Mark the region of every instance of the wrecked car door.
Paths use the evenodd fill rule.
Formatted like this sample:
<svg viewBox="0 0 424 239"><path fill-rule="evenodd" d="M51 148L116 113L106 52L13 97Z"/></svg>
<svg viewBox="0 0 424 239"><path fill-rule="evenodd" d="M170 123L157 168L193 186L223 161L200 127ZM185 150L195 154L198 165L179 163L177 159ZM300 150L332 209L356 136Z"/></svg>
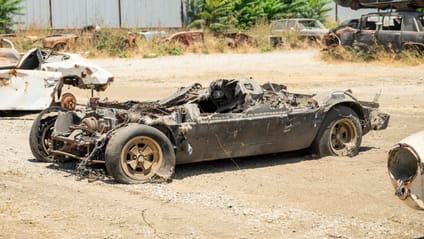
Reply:
<svg viewBox="0 0 424 239"><path fill-rule="evenodd" d="M241 157L251 155L265 154L286 151L290 151L308 147L311 143L319 127L317 120L315 120L315 110L305 111L304 109L301 111L294 110L290 112L286 110L280 111L262 113L258 112L254 113L241 113L240 117L236 117L232 119L219 117L212 118L209 123L208 143L207 152L209 158L218 158Z"/></svg>
<svg viewBox="0 0 424 239"><path fill-rule="evenodd" d="M383 19L381 29L377 31L377 39L379 44L383 45L385 49L389 50L391 49L397 51L401 48L401 26L403 21L404 21L401 16L394 16L388 15L390 16L384 16Z"/></svg>
<svg viewBox="0 0 424 239"><path fill-rule="evenodd" d="M404 19L402 27L402 36L401 34L402 47L404 47L407 45L417 43L422 46L424 42L424 38L423 27L421 23L422 19L423 21L423 16L418 17L417 19L412 16L408 16L406 15L402 18Z"/></svg>
<svg viewBox="0 0 424 239"><path fill-rule="evenodd" d="M354 45L360 49L363 50L368 50L369 47L375 45L376 41L376 33L378 30L378 28L381 24L381 18L382 17L370 15L372 16L366 16L362 17L361 22L360 30L355 33L354 39Z"/></svg>
<svg viewBox="0 0 424 239"><path fill-rule="evenodd" d="M57 82L61 75L59 72L50 72L42 71L11 69L13 70L0 70L0 110L40 110L48 107L51 102L51 95Z"/></svg>

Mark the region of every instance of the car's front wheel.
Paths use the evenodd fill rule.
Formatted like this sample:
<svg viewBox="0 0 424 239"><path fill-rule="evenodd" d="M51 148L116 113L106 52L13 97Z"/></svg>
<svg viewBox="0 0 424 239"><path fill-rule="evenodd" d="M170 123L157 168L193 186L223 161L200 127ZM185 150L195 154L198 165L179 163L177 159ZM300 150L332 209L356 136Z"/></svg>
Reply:
<svg viewBox="0 0 424 239"><path fill-rule="evenodd" d="M175 162L175 154L171 142L161 131L149 126L134 124L130 125L117 130L110 139L107 145L105 153L105 160L107 172L118 182L128 184L134 183L155 182L160 182L169 180L174 172Z"/></svg>
<svg viewBox="0 0 424 239"><path fill-rule="evenodd" d="M43 162L52 162L53 160L49 155L49 149L51 146L51 136L53 132L54 126L59 112L65 112L68 110L57 106L52 106L42 111L37 117L34 121L30 131L29 140L30 147L31 151L37 160Z"/></svg>
<svg viewBox="0 0 424 239"><path fill-rule="evenodd" d="M362 128L357 113L350 108L345 106L336 106L328 112L320 129L312 145L313 152L319 157L331 155L336 156L354 156L358 153L362 139Z"/></svg>

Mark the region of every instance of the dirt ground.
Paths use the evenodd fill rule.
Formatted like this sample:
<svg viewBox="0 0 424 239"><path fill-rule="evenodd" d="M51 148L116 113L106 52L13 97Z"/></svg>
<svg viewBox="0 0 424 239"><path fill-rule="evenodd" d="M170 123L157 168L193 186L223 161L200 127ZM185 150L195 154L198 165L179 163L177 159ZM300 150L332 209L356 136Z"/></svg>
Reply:
<svg viewBox="0 0 424 239"><path fill-rule="evenodd" d="M120 100L152 100L167 96L181 86L196 82L206 85L209 81L220 78L255 77L261 84L269 81L286 84L290 90L311 93L331 89L351 89L359 99L372 100L375 94L381 92L381 110L391 114L391 121L387 130L371 132L364 137L359 155L355 157L327 157L313 160L309 155L292 153L183 165L177 165L173 182L165 184L121 185L109 180L90 182L86 180L77 181L71 170L51 164L35 162L28 145L28 134L35 114L8 114L0 119L0 238L363 238L418 238L424 236L424 212L410 209L394 196L394 190L390 184L386 166L386 158L388 149L399 140L412 133L424 129L424 68L420 66L393 66L386 64L357 64L343 63L329 64L320 60L318 51L307 51L278 52L262 54L192 55L151 59L96 59L95 62L115 74L115 83L99 97ZM88 99L89 92L70 90L76 93L81 103Z"/></svg>

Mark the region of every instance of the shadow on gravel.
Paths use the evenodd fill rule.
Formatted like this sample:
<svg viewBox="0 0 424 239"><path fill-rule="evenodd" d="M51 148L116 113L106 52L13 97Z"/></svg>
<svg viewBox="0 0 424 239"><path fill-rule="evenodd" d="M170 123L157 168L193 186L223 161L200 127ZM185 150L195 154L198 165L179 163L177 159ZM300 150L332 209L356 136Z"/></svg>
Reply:
<svg viewBox="0 0 424 239"><path fill-rule="evenodd" d="M277 165L291 164L300 162L305 160L309 160L318 159L313 157L308 150L301 150L292 152L282 153L266 155L260 155L240 158L232 159L224 159L212 161L197 163L178 165L176 167L175 173L173 177L175 179L182 179L188 177L195 176L203 174L211 174L216 173L249 169L271 167Z"/></svg>
<svg viewBox="0 0 424 239"><path fill-rule="evenodd" d="M201 175L204 174L210 174L250 169L270 167L278 165L292 164L307 160L317 160L321 159L310 154L309 150L304 150L266 155L261 155L246 157L231 159L223 159L211 161L177 165L172 179L183 179L188 177ZM112 184L116 183L111 177L107 175L106 169L103 164L97 164L83 168L82 170L77 170L78 161L64 161L66 162L51 163L46 166L49 169L61 171L69 174L68 176L75 176L77 181L86 179L90 182L97 181L101 181L105 183ZM366 146L360 148L359 153L368 151L375 148ZM28 159L29 162L36 163L44 163L33 159Z"/></svg>
<svg viewBox="0 0 424 239"><path fill-rule="evenodd" d="M179 165L177 165L173 179L182 179L188 177L204 174L209 174L247 169L261 168L270 167L278 165L292 164L307 160L317 160L321 159L311 155L308 149L303 150L266 155L259 155L233 159L224 159L212 161ZM359 153L365 152L375 148L375 147L366 147L360 147Z"/></svg>
<svg viewBox="0 0 424 239"><path fill-rule="evenodd" d="M360 153L366 152L373 149L378 149L376 147L362 146L361 146L359 150L359 154Z"/></svg>
<svg viewBox="0 0 424 239"><path fill-rule="evenodd" d="M24 118L25 119L35 119L37 114L41 111L0 111L0 120L20 119Z"/></svg>

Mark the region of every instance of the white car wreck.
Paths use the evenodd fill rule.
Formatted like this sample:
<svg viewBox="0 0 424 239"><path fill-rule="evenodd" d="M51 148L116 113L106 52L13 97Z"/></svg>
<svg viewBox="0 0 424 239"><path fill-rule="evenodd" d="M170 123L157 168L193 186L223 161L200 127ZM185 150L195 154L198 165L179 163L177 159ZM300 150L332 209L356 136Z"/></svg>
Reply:
<svg viewBox="0 0 424 239"><path fill-rule="evenodd" d="M89 89L103 92L114 79L113 75L109 72L96 65L89 62L75 54L46 52L38 48L33 49L29 51L21 57L11 44L12 48L0 48L0 111L21 110L41 110L54 105L59 105L64 108L71 110L75 109L76 103L75 97L69 93L62 93L62 89L64 85L69 85L84 89Z"/></svg>
<svg viewBox="0 0 424 239"><path fill-rule="evenodd" d="M409 206L412 208L417 209L424 210L424 135L424 131L419 132L409 136L393 146L388 155L388 171L392 184L395 189L395 195Z"/></svg>

